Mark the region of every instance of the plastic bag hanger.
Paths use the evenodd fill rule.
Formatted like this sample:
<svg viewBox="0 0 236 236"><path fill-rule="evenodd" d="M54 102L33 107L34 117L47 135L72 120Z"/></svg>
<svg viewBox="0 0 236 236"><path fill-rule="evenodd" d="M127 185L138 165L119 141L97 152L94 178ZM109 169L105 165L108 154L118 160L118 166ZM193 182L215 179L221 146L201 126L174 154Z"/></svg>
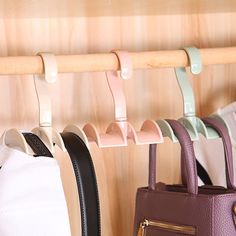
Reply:
<svg viewBox="0 0 236 236"><path fill-rule="evenodd" d="M98 135L98 131L97 131L95 126L88 124L84 127L85 134L89 137L96 141L99 147L116 146L127 146L127 139L132 139L136 145L159 143L163 142L163 137L159 127L155 121L150 120L146 120L142 125L140 131L135 131L134 127L127 121L127 117L126 102L124 93L122 87L122 81L119 77L117 72L113 71L108 71L110 72L106 72L106 75L110 90L112 94L115 110L115 122L111 123L108 128L106 134ZM117 57L119 61L121 70L120 77L125 80L132 77L132 62L129 56L128 52L122 51L112 51ZM114 138L114 145L110 143L110 133L111 133ZM118 137L115 136L118 131ZM110 132L115 130L117 132Z"/></svg>
<svg viewBox="0 0 236 236"><path fill-rule="evenodd" d="M87 123L82 129L79 127L73 124L66 126L63 132L70 132L74 133L80 137L89 148L89 142L91 142L95 141L99 147L110 147L123 146L127 146L127 139L125 134L123 130L118 123L114 122L112 122L108 127L105 133L100 135L96 127L91 123ZM123 99L118 100L114 103L118 102L118 103L123 101Z"/></svg>
<svg viewBox="0 0 236 236"><path fill-rule="evenodd" d="M180 118L179 120L187 129L193 141L199 139L199 137L198 133L200 133L208 139L214 139L219 137L218 133L213 129L205 125L201 119L197 117L196 118L195 109L195 102L193 90L190 84L187 74L186 69L183 67L179 68L175 68L175 72L179 86L180 87L183 99L184 111L184 117ZM190 61L190 67L191 73L195 75L199 74L202 70L202 66L200 54L197 48L193 47L186 47L184 49L188 56Z"/></svg>
<svg viewBox="0 0 236 236"><path fill-rule="evenodd" d="M53 55L48 53L39 53L43 61L44 65L45 75L34 75L35 87L39 104L40 122L40 127L33 129L33 133L39 136L48 148L53 154L54 148L53 143L57 144L63 151L66 151L63 141L59 133L54 130L51 125L52 116L51 111L51 102L47 88L47 83L55 83L57 76L57 68L55 59ZM32 156L34 153L27 143L25 138L21 131L14 128L5 131L0 140L0 144L6 145L10 147L18 147L24 152Z"/></svg>
<svg viewBox="0 0 236 236"><path fill-rule="evenodd" d="M169 137L171 141L175 143L179 141L178 140L173 131L171 127L167 121L163 119L159 119L161 120L156 120L156 122L160 128L162 133L163 137Z"/></svg>
<svg viewBox="0 0 236 236"><path fill-rule="evenodd" d="M89 123L85 125L81 133L81 129L73 125L67 126L64 131L69 132L74 132L80 136L82 132L83 138L81 139L85 139L84 134L86 135L87 139L87 143L90 141L95 141L100 148L105 147L128 146L128 139L132 139L134 143L138 145L155 143L159 143L163 142L163 137L160 129L156 122L151 120L146 120L141 127L140 131L135 131L134 127L127 121L127 117L126 102L124 93L122 87L122 81L119 77L116 71L108 71L106 75L110 90L112 94L114 103L115 111L115 121L110 124L104 134L99 134L98 130L93 124ZM128 53L124 51L112 51L117 57L119 61L121 70L120 75L121 79L129 79L132 75L132 63Z"/></svg>
<svg viewBox="0 0 236 236"><path fill-rule="evenodd" d="M57 77L57 67L56 60L54 55L50 53L40 53L38 54L42 59L44 67L44 75L34 75L34 79L35 89L37 94L39 109L39 127L34 128L32 131L35 134L40 137L40 138L45 144L47 146L51 153L55 152L54 148L54 144L58 145L62 151L66 151L62 138L59 133L52 128L52 116L51 99L49 95L48 88L48 84L56 83Z"/></svg>
<svg viewBox="0 0 236 236"><path fill-rule="evenodd" d="M175 68L175 71L182 94L183 98L184 106L184 117L180 119L181 123L186 127L189 133L192 140L197 140L198 138L198 132L193 121L195 118L195 103L192 88L188 80L187 75L185 68ZM163 120L158 120L156 121L160 128L164 137L169 137L174 143L178 142L178 140L169 124L166 120L162 119ZM200 73L201 69L201 64L198 65L192 64L192 57L190 61L191 67L191 72L196 74Z"/></svg>
<svg viewBox="0 0 236 236"><path fill-rule="evenodd" d="M204 124L200 118L196 117L195 112L195 102L193 90L189 81L187 73L184 67L175 68L175 72L179 86L180 87L183 99L184 113L184 117L180 118L179 120L185 127L190 135L192 141L199 140L199 132L208 139L214 139L219 137L216 131L209 127ZM202 65L200 55L198 49L194 47L187 47L183 49L187 54L189 58L190 62L190 67L191 73L195 74L199 74L202 70ZM164 120L156 120L161 129L164 137L168 137L174 142L179 142L169 124Z"/></svg>
<svg viewBox="0 0 236 236"><path fill-rule="evenodd" d="M30 155L33 155L34 153L27 143L24 136L23 135L21 131L14 128L7 130L3 133L3 134L0 139L0 143L9 147L14 148L18 147L19 148L24 152Z"/></svg>

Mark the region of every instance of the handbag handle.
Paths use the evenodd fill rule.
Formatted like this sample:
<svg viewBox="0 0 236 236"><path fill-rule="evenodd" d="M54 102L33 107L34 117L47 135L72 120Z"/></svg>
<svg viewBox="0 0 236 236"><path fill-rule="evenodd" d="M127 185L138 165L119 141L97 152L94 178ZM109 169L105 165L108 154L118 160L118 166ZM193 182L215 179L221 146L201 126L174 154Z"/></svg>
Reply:
<svg viewBox="0 0 236 236"><path fill-rule="evenodd" d="M167 120L179 140L181 147L181 170L182 174L183 182L187 187L189 193L197 194L198 191L195 191L195 185L198 189L197 181L196 164L196 160L193 147L193 144L186 130L176 121L171 120ZM226 173L227 188L230 189L235 190L234 179L233 161L232 148L230 137L226 129L220 122L213 118L206 118L202 119L205 124L215 129L222 138L225 153ZM149 164L149 190L155 190L156 176L156 145L150 145L149 154L150 159ZM192 163L193 160L195 164ZM194 174L194 177L191 175ZM185 162L189 160L189 162Z"/></svg>
<svg viewBox="0 0 236 236"><path fill-rule="evenodd" d="M231 140L228 132L225 126L217 120L213 118L204 118L203 121L206 125L211 127L214 128L222 139L224 149L225 157L226 178L226 180L228 189L235 189L234 178L233 160L232 147Z"/></svg>
<svg viewBox="0 0 236 236"><path fill-rule="evenodd" d="M226 180L227 188L230 189L234 190L235 189L234 178L233 159L232 150L232 146L229 134L225 126L217 120L213 118L203 118L202 120L205 124L206 125L212 128L218 133L222 140L224 149L225 157L225 162ZM181 157L181 166L182 180L183 184L186 184L186 175L185 170L183 167L183 161ZM182 153L181 151L181 155L182 157Z"/></svg>
<svg viewBox="0 0 236 236"><path fill-rule="evenodd" d="M183 167L186 170L187 182L186 182L188 193L196 195L198 194L198 184L196 164L196 160L193 147L193 143L188 133L181 123L175 120L166 120L169 124L173 130L180 143L183 154ZM149 154L149 189L151 190L155 190L156 176L156 144L152 144L150 145Z"/></svg>

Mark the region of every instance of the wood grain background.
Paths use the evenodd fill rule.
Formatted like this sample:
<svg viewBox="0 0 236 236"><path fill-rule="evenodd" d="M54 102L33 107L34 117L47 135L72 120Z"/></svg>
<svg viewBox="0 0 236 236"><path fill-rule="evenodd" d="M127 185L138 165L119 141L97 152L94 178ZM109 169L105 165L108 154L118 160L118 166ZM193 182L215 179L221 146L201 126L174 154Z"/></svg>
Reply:
<svg viewBox="0 0 236 236"><path fill-rule="evenodd" d="M1 1L0 22L0 56L31 55L41 51L49 51L58 54L72 54L106 52L119 48L131 51L170 49L178 49L184 46L194 45L198 47L220 47L236 45L236 17L234 1L224 1L224 6L207 1L200 6L198 1L192 1L188 4L184 1L179 1L178 10L174 12L172 8L173 1L164 1L170 3L165 5L163 1L150 1L152 5L142 3L131 12L133 1L127 1L130 5L124 6L118 15L117 10L118 1L93 1L99 4L105 4L110 10L106 13L101 11L90 1L77 11L73 10L78 6L75 1L41 1L41 5L37 1L19 0ZM121 148L99 149L95 144L91 144L91 151L97 172L102 216L102 236L132 236L135 195L137 187L147 185L148 151L148 146L136 146L130 142L129 147ZM104 73L61 74L56 85L52 85L50 89L53 102L53 123L56 130L61 131L67 124L72 123L82 126L88 122L92 122L103 132L114 117L112 99L106 82ZM124 89L126 96L129 121L138 129L145 119L178 118L182 116L182 102L173 69L136 70L132 80L124 82ZM1 134L5 129L15 127L19 129L30 130L38 125L38 115L36 95L33 84L32 76L0 76L0 83L0 128ZM200 76L191 77L196 97L198 116L204 116L209 115L219 107L236 100L236 66L232 65L206 66ZM179 147L168 140L163 144L158 145L158 180L170 183L179 182ZM79 235L80 224L77 195L70 164L66 154L58 154L57 157L60 161L71 218L71 223L73 235ZM155 15L151 8L158 9Z"/></svg>

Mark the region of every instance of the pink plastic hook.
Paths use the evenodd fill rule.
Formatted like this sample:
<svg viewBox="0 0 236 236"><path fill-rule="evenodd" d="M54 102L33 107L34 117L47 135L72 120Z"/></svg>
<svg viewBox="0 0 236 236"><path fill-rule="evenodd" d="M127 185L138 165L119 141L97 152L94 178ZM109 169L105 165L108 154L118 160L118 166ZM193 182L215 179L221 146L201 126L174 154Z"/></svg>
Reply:
<svg viewBox="0 0 236 236"><path fill-rule="evenodd" d="M120 126L123 130L127 137L131 139L137 144L143 144L158 143L163 142L163 137L160 129L156 122L151 120L146 120L143 124L140 131L136 131L133 127L127 120L126 102L125 97L122 86L122 82L119 78L116 72L106 72L107 79L111 92L113 96L113 100L115 105L115 115L116 121ZM131 59L128 52L124 51L111 51L115 53L119 61L121 71L120 75L122 79L128 79L132 77L133 72L133 68Z"/></svg>
<svg viewBox="0 0 236 236"><path fill-rule="evenodd" d="M156 122L152 120L146 120L143 124L140 131L137 132L129 122L127 122L127 117L126 102L125 97L122 86L122 81L118 76L117 72L113 71L108 71L106 75L110 90L112 94L114 103L115 111L115 122L111 123L108 128L105 134L99 135L99 134L95 126L91 124L86 124L83 130L90 140L95 140L99 147L127 146L127 138L131 139L137 144L146 144L159 143L163 142L163 137L160 129ZM120 76L124 79L128 79L132 77L133 68L132 67L132 62L128 52L124 51L112 51L118 58L121 70Z"/></svg>
<svg viewBox="0 0 236 236"><path fill-rule="evenodd" d="M118 121L125 121L127 120L126 101L122 86L122 80L120 80L116 71L109 71L105 73L107 74L106 75L109 87L113 97L113 101L115 106L115 120ZM130 79L132 76L133 68L131 59L127 51L112 51L117 57L119 61L120 67L121 70L120 75L122 79Z"/></svg>
<svg viewBox="0 0 236 236"><path fill-rule="evenodd" d="M126 102L124 94L122 88L122 81L117 77L117 72L114 71L105 72L107 79L113 98L115 109L115 121L117 122L112 122L108 127L105 134L100 134L94 125L89 123L84 126L83 130L87 137L89 141L95 140L98 146L101 147L127 146L127 121ZM121 69L121 73L120 74L123 79L129 79L132 75L132 62L129 57L127 52L119 51L113 51L118 57Z"/></svg>

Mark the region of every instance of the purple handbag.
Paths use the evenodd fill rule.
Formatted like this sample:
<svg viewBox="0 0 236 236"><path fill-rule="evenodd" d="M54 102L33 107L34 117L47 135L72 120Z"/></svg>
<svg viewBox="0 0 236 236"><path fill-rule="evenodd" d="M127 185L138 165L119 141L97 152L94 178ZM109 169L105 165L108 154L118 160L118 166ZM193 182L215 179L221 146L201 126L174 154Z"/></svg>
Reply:
<svg viewBox="0 0 236 236"><path fill-rule="evenodd" d="M193 144L186 130L178 121L172 120L167 120L178 139L181 146L182 172L184 180L184 185L167 185L163 183L156 183L156 144L150 145L149 156L150 160L149 165L149 186L138 189L136 197L136 207L134 229L134 236L185 236L189 235L208 236L236 236L236 196L235 187L233 181L233 171L232 148L229 135L225 127L218 121L211 118L203 119L205 124L215 129L221 137L224 145L226 166L227 188L216 186L204 186L198 187L198 183L196 165L196 160L193 148Z"/></svg>

